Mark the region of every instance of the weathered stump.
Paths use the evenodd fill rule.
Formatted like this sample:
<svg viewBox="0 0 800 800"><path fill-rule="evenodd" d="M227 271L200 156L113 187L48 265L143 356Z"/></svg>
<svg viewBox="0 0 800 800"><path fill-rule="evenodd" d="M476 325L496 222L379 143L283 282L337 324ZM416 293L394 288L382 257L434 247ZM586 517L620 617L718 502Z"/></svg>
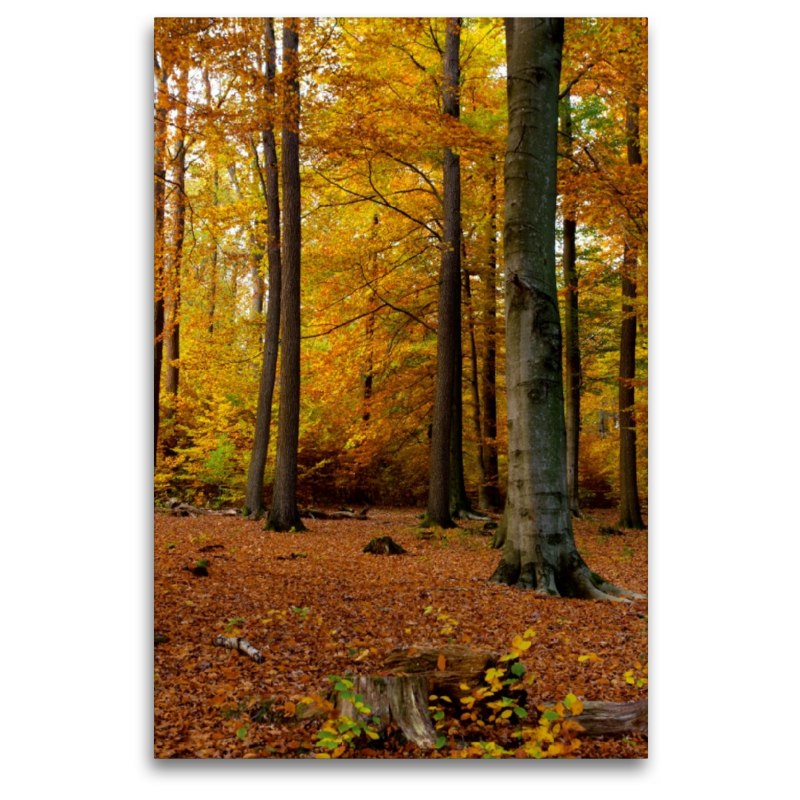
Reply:
<svg viewBox="0 0 800 800"><path fill-rule="evenodd" d="M448 645L436 648L416 646L396 648L388 654L384 662L385 671L425 677L428 681L429 692L438 695L444 695L454 699L468 696L473 688L484 684L486 670L497 667L502 654L494 651L477 651L461 645ZM510 669L516 659L501 663L503 667L511 678ZM512 694L517 697L524 695L524 691L518 691ZM461 684L468 686L468 690L461 688Z"/></svg>
<svg viewBox="0 0 800 800"><path fill-rule="evenodd" d="M385 555L400 554L408 552L403 547L398 544L389 536L373 538L363 549L363 553L372 553L378 555Z"/></svg>
<svg viewBox="0 0 800 800"><path fill-rule="evenodd" d="M435 746L436 734L428 714L428 699L427 680L422 676L392 677L358 676L351 675L347 678L353 682L352 693L362 695L364 704L370 708L369 716L364 717L357 712L352 702L338 695L336 705L340 713L353 719L359 718L373 724L372 717L380 718L379 730L384 733L392 723L404 734L408 741L422 748L431 748Z"/></svg>

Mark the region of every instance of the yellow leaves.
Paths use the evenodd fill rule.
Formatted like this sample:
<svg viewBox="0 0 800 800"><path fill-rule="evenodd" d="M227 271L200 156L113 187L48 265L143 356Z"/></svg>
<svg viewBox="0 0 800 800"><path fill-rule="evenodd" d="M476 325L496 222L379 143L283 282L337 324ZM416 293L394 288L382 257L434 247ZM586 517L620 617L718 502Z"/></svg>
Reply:
<svg viewBox="0 0 800 800"><path fill-rule="evenodd" d="M532 642L524 639L517 634L512 641L512 647L516 650L523 652L531 647Z"/></svg>
<svg viewBox="0 0 800 800"><path fill-rule="evenodd" d="M595 652L591 652L588 654L580 655L577 660L580 662L591 661L598 661L602 660Z"/></svg>
<svg viewBox="0 0 800 800"><path fill-rule="evenodd" d="M485 674L487 683L492 684L492 683L506 674L506 670L494 668L489 668Z"/></svg>
<svg viewBox="0 0 800 800"><path fill-rule="evenodd" d="M583 709L583 702L570 692L564 700L564 704L574 717L582 713Z"/></svg>

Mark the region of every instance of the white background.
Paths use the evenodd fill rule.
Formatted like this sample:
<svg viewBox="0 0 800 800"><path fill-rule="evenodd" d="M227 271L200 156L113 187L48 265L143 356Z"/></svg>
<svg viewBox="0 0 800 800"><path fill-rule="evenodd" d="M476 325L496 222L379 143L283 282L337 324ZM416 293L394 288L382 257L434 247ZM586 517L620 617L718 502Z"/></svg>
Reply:
<svg viewBox="0 0 800 800"><path fill-rule="evenodd" d="M694 3L500 3L262 3L212 4L198 1L130 4L15 4L4 12L1 97L2 295L2 490L0 557L4 637L0 702L3 774L7 797L157 798L230 796L248 789L267 796L383 797L519 797L611 795L630 797L784 796L798 739L789 723L796 705L797 454L797 295L796 12L766 1L741 14L729 6ZM650 15L650 422L651 754L648 762L318 762L314 761L156 762L152 759L152 542L151 293L152 15L373 15L377 12L413 15Z"/></svg>

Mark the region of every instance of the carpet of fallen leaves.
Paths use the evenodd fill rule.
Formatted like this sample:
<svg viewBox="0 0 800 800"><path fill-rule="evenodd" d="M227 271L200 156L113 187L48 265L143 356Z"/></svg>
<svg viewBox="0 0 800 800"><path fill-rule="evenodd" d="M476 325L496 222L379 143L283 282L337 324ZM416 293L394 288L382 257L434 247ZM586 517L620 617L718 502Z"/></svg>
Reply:
<svg viewBox="0 0 800 800"><path fill-rule="evenodd" d="M628 701L646 698L648 685L629 684L624 673L643 678L647 660L647 601L628 604L541 597L486 582L500 558L480 522L462 522L458 530L420 539L418 509L374 509L370 510L368 521L305 521L310 531L299 533L264 532L263 523L235 517L201 516L189 519L155 514L154 629L170 638L155 647L154 722L155 758L312 758L320 720L297 721L295 705L312 692L327 692L330 675L381 673L384 656L397 645L454 643L507 652L513 637L532 627L537 636L521 660L536 679L529 688L527 707L564 698L570 692L587 700ZM599 534L600 525L614 525L614 511L596 510L574 524L577 547L592 570L616 584L643 594L647 592L647 531L628 531L614 537ZM582 758L647 758L647 739L631 735L584 739L576 755ZM367 758L441 757L440 751L424 752L391 736L385 744L366 743L345 756ZM211 645L219 634L244 637L266 656L260 665L237 652ZM389 535L409 552L405 555L379 556L361 553L372 537ZM208 562L208 577L196 576L191 570L202 558ZM487 730L476 738L492 739Z"/></svg>

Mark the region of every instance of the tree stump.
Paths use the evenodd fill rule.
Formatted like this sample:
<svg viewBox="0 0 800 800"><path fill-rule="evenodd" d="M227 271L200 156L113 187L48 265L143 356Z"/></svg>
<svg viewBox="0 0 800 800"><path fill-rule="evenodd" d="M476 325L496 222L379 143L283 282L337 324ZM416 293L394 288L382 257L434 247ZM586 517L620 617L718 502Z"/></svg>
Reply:
<svg viewBox="0 0 800 800"><path fill-rule="evenodd" d="M435 746L436 734L428 714L428 693L427 680L422 676L390 677L360 676L349 675L348 679L353 682L352 692L363 696L365 705L371 709L368 717L364 717L357 712L352 702L338 695L336 706L340 713L353 719L359 718L372 724L372 716L380 719L379 730L384 733L392 723L397 726L409 741L421 748L431 748Z"/></svg>
<svg viewBox="0 0 800 800"><path fill-rule="evenodd" d="M389 555L406 553L407 551L393 540L390 536L373 538L363 549L363 553L372 553L378 555Z"/></svg>
<svg viewBox="0 0 800 800"><path fill-rule="evenodd" d="M416 646L396 648L388 654L383 664L387 672L421 676L427 679L429 692L438 695L444 695L455 700L470 695L472 689L484 683L486 670L497 667L502 654L494 651L477 651L461 645L447 645L437 648ZM507 676L511 677L510 669L516 659L501 663L501 667L507 670ZM524 691L517 690L511 696L520 697L525 695ZM440 669L440 659L443 659L443 669ZM468 689L461 688L461 684L468 685Z"/></svg>

